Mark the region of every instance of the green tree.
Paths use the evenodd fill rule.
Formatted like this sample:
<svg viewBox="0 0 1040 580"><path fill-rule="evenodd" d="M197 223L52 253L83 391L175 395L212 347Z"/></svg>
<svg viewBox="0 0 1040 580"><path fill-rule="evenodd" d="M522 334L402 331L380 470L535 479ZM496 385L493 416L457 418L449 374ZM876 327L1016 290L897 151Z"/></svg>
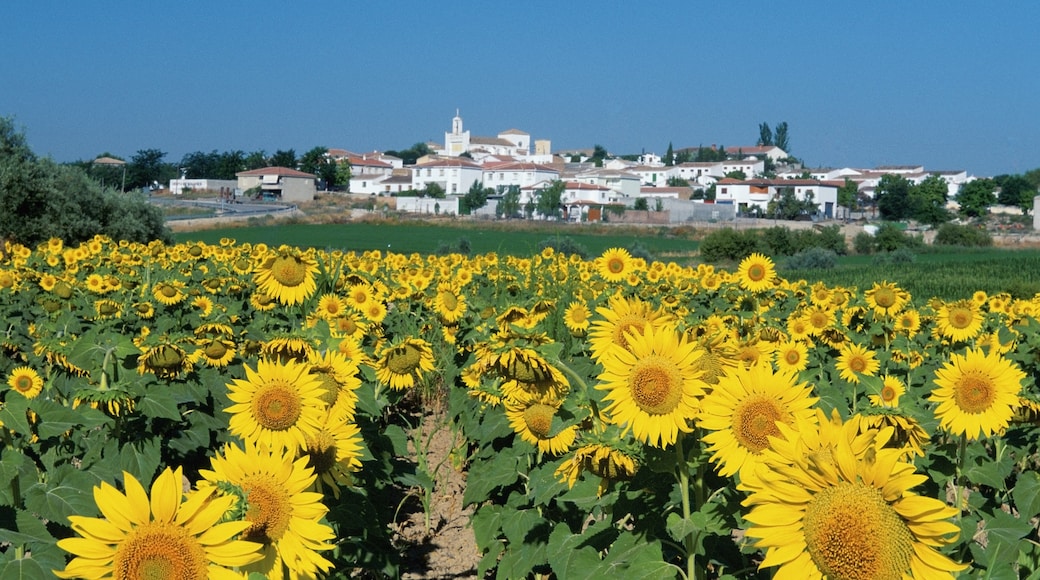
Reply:
<svg viewBox="0 0 1040 580"><path fill-rule="evenodd" d="M676 176L672 176L667 179L666 184L669 187L689 187L690 185L689 181L683 178Z"/></svg>
<svg viewBox="0 0 1040 580"><path fill-rule="evenodd" d="M548 219L555 220L559 219L563 194L566 188L565 183L560 180L554 180L546 187L540 190L537 195L536 208L537 212Z"/></svg>
<svg viewBox="0 0 1040 580"><path fill-rule="evenodd" d="M939 175L931 175L920 183L910 187L911 217L920 222L935 226L950 220L949 212L945 209L948 193L948 185Z"/></svg>
<svg viewBox="0 0 1040 580"><path fill-rule="evenodd" d="M816 213L817 208L812 196L808 196L803 201L797 198L793 187L780 187L776 196L768 205L767 210L768 215L777 219L792 220L801 215Z"/></svg>
<svg viewBox="0 0 1040 580"><path fill-rule="evenodd" d="M972 180L962 185L957 196L961 214L967 217L981 217L987 214L990 207L998 201L995 194L996 184L992 179L986 178Z"/></svg>
<svg viewBox="0 0 1040 580"><path fill-rule="evenodd" d="M675 155L672 142L669 142L667 150L665 155L663 159L663 163L667 166L675 166Z"/></svg>
<svg viewBox="0 0 1040 580"><path fill-rule="evenodd" d="M740 170L736 170L726 173L725 176L727 178L736 179L742 181L746 179L746 173Z"/></svg>
<svg viewBox="0 0 1040 580"><path fill-rule="evenodd" d="M788 126L788 122L784 121L776 124L774 131L773 145L781 149L788 154L790 153L790 146Z"/></svg>
<svg viewBox="0 0 1040 580"><path fill-rule="evenodd" d="M215 150L209 153L198 151L186 154L182 158L178 167L185 177L189 179L215 179L220 158L219 153Z"/></svg>
<svg viewBox="0 0 1040 580"><path fill-rule="evenodd" d="M773 140L774 138L773 133L768 123L764 122L760 124L759 129L760 134L758 142L758 146L769 146L773 145Z"/></svg>
<svg viewBox="0 0 1040 580"><path fill-rule="evenodd" d="M446 196L445 188L436 182L427 182L421 193L422 197L428 197L436 199L444 199Z"/></svg>
<svg viewBox="0 0 1040 580"><path fill-rule="evenodd" d="M598 144L594 145L593 153L590 159L590 161L594 163L596 167L602 167L603 161L607 158L609 154L605 148L601 145Z"/></svg>
<svg viewBox="0 0 1040 580"><path fill-rule="evenodd" d="M1019 207L1025 210L1032 208L1033 198L1037 193L1037 189L1024 176L1017 175L1004 175L996 176L994 179L1000 189L998 200L1000 204Z"/></svg>
<svg viewBox="0 0 1040 580"><path fill-rule="evenodd" d="M303 154L300 159L300 170L304 172L316 175L319 180L324 183L324 188L327 192L337 184L337 168L335 163L328 154L328 148L324 146L315 146Z"/></svg>
<svg viewBox="0 0 1040 580"><path fill-rule="evenodd" d="M336 177L335 181L336 185L340 187L342 191L350 193L350 181L352 177L352 165L348 159L342 159L336 162Z"/></svg>
<svg viewBox="0 0 1040 580"><path fill-rule="evenodd" d="M430 153L431 152L427 144L420 142L407 149L398 151L394 150L385 151L385 154L396 157L401 158L404 165L414 165L418 159Z"/></svg>
<svg viewBox="0 0 1040 580"><path fill-rule="evenodd" d="M276 167L284 167L296 170L298 162L295 150L291 148L287 150L277 150L268 161L269 165L267 166Z"/></svg>
<svg viewBox="0 0 1040 580"><path fill-rule="evenodd" d="M511 218L520 217L521 208L520 205L520 188L516 185L510 185L504 192L496 207L496 215L507 219Z"/></svg>
<svg viewBox="0 0 1040 580"><path fill-rule="evenodd" d="M649 211L649 206L647 198L643 197L639 197L634 201L633 208L634 210L643 211Z"/></svg>
<svg viewBox="0 0 1040 580"><path fill-rule="evenodd" d="M126 185L131 189L138 189L147 187L155 183L162 184L168 183L170 179L177 176L177 170L163 160L166 154L158 149L137 150L126 166Z"/></svg>
<svg viewBox="0 0 1040 580"><path fill-rule="evenodd" d="M235 180L238 173L246 169L246 155L242 150L224 151L216 158L216 164L211 177L215 179L230 180Z"/></svg>
<svg viewBox="0 0 1040 580"><path fill-rule="evenodd" d="M881 217L888 220L901 220L911 218L913 210L910 197L911 182L902 176L891 174L885 174L880 180L875 189L876 206Z"/></svg>
<svg viewBox="0 0 1040 580"><path fill-rule="evenodd" d="M857 204L859 192L857 184L850 179L846 177L844 185L837 190L837 204L851 212L857 209Z"/></svg>
<svg viewBox="0 0 1040 580"><path fill-rule="evenodd" d="M80 167L56 164L51 159L38 159L28 147L23 134L16 131L10 119L0 117L0 238L14 241L32 248L52 237L60 238L68 244L78 244L98 234L120 239L145 243L155 239L172 242L172 236L163 223L161 211L138 194L124 194L110 187L104 188Z"/></svg>
<svg viewBox="0 0 1040 580"><path fill-rule="evenodd" d="M247 171L257 169L263 168L268 166L268 160L264 150L257 150L245 156L243 170Z"/></svg>
<svg viewBox="0 0 1040 580"><path fill-rule="evenodd" d="M485 188L482 182L478 180L475 180L465 195L460 199L460 214L465 215L469 215L474 211L486 205L488 197L494 190L490 188Z"/></svg>

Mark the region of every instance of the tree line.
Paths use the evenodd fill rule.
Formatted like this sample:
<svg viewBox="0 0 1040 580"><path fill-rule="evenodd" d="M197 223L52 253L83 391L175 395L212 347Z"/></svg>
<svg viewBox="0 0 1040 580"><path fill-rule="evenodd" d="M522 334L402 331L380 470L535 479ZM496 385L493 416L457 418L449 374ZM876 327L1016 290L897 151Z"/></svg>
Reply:
<svg viewBox="0 0 1040 580"><path fill-rule="evenodd" d="M108 181L104 186L81 167L59 164L48 158L39 158L29 147L23 133L19 132L10 118L0 117L0 238L32 248L52 238L62 239L67 245L78 244L100 234L114 239L145 243L155 240L173 242L172 234L166 226L160 209L148 203L142 194L125 194L114 187L121 181Z"/></svg>

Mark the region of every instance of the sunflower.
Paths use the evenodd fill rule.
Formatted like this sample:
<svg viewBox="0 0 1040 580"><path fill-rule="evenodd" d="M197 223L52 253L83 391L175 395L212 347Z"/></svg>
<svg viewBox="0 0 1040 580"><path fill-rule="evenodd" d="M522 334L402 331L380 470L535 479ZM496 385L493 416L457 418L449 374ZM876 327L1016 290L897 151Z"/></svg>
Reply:
<svg viewBox="0 0 1040 580"><path fill-rule="evenodd" d="M872 406L886 408L895 408L899 406L899 398L904 394L906 389L902 382L896 377L887 374L880 377L881 383L879 393L867 396Z"/></svg>
<svg viewBox="0 0 1040 580"><path fill-rule="evenodd" d="M465 313L467 309L465 297L453 283L440 283L433 299L433 307L442 321L447 324L457 323Z"/></svg>
<svg viewBox="0 0 1040 580"><path fill-rule="evenodd" d="M650 445L663 448L675 442L679 432L692 432L692 422L698 411L698 400L704 393L705 384L696 363L703 354L697 342L689 341L672 326L655 327L647 324L641 331L627 333L628 349L614 346L600 359L604 371L599 375L597 389L609 391L605 397L610 403L604 410L614 423L624 426L626 432L630 430L637 440Z"/></svg>
<svg viewBox="0 0 1040 580"><path fill-rule="evenodd" d="M535 349L516 346L505 346L501 353L487 355L485 367L490 370L494 370L502 380L500 389L505 398L524 401L546 397L556 400L564 398L570 387L569 383L563 373L553 365Z"/></svg>
<svg viewBox="0 0 1040 580"><path fill-rule="evenodd" d="M242 513L246 525L241 538L262 544L263 559L243 567L243 571L260 573L272 580L281 580L286 577L283 569L288 566L290 579L311 578L332 567L332 563L318 553L335 548L330 542L334 537L333 529L321 521L329 509L322 502L322 494L308 491L317 479L306 456L295 460L293 451L273 452L262 446L258 447L247 442L243 447L227 444L221 453L211 459L211 469L202 469L197 487L200 493L212 493L238 501L231 513Z"/></svg>
<svg viewBox="0 0 1040 580"><path fill-rule="evenodd" d="M786 372L791 372L796 374L807 368L808 364L808 346L802 341L789 341L778 346L774 353L777 369Z"/></svg>
<svg viewBox="0 0 1040 580"><path fill-rule="evenodd" d="M989 436L1006 428L1017 406L1022 382L1026 375L1011 361L994 352L987 353L981 349L972 349L963 354L953 354L950 361L937 370L934 381L937 387L929 396L929 400L938 404L935 413L941 428L955 435L964 435L973 441L983 435Z"/></svg>
<svg viewBox="0 0 1040 580"><path fill-rule="evenodd" d="M597 272L603 280L613 283L623 281L629 274L633 266L633 259L629 251L625 249L615 247L607 250L598 258L594 261Z"/></svg>
<svg viewBox="0 0 1040 580"><path fill-rule="evenodd" d="M770 258L760 253L752 253L740 262L737 272L739 283L742 288L751 292L759 292L773 288L776 277L775 266Z"/></svg>
<svg viewBox="0 0 1040 580"><path fill-rule="evenodd" d="M936 320L937 328L942 336L956 342L969 340L977 335L981 329L983 320L978 305L970 300L960 300L952 303L944 303L937 313Z"/></svg>
<svg viewBox="0 0 1040 580"><path fill-rule="evenodd" d="M537 446L539 452L557 456L566 453L574 442L577 430L576 425L562 426L558 413L561 402L547 398L533 399L525 401L512 399L504 400L504 410L510 425L522 440Z"/></svg>
<svg viewBox="0 0 1040 580"><path fill-rule="evenodd" d="M930 443L930 437L927 431L913 418L894 408L873 408L867 412L859 415L860 427L861 432L868 429L880 430L887 428L892 428L892 435L886 446L902 450L910 461L915 456L921 457L925 455L924 448Z"/></svg>
<svg viewBox="0 0 1040 580"><path fill-rule="evenodd" d="M220 521L235 500L231 497L215 497L213 491L197 492L184 502L182 495L182 469L171 470L168 466L153 482L149 495L133 475L123 471L125 494L105 482L94 488L94 497L103 518L94 518L75 515L68 516L72 529L79 536L59 540L56 545L75 556L62 571L53 571L59 578L149 578L175 580L242 579L229 568L245 566L262 558L259 544L236 538L252 524L241 521Z"/></svg>
<svg viewBox="0 0 1040 580"><path fill-rule="evenodd" d="M155 312L153 304L150 302L141 302L137 303L133 303L131 307L133 312L142 319L150 319L154 317Z"/></svg>
<svg viewBox="0 0 1040 580"><path fill-rule="evenodd" d="M279 250L266 258L254 269L254 279L259 291L274 298L284 305L292 305L301 303L311 296L317 290L316 277L319 270L318 265L312 254L283 246Z"/></svg>
<svg viewBox="0 0 1040 580"><path fill-rule="evenodd" d="M873 351L854 343L849 343L842 348L835 367L840 373L841 378L851 383L858 384L860 380L860 375L874 376L880 368L880 364Z"/></svg>
<svg viewBox="0 0 1040 580"><path fill-rule="evenodd" d="M321 399L328 407L335 406L343 407L346 411L349 419L353 420L358 399L357 390L361 385L361 381L357 376L359 372L358 362L348 357L337 350L327 350L320 354L314 353L307 359L310 366L310 373L317 376L321 383Z"/></svg>
<svg viewBox="0 0 1040 580"><path fill-rule="evenodd" d="M740 365L729 370L701 401L701 411L698 417L698 425L709 432L701 439L710 446L707 450L713 452L711 462L721 463L718 471L722 476L731 476L739 471L743 475L752 472L762 453L769 445L769 437L780 435L779 424L793 425L799 420L813 421L813 406L818 399L811 396L811 387L804 383L796 384L796 374L789 372L773 372L769 364L765 363L746 368Z"/></svg>
<svg viewBox="0 0 1040 580"><path fill-rule="evenodd" d="M220 337L205 337L195 339L198 347L193 354L193 361L196 362L200 361L205 362L207 366L211 367L222 368L227 366L234 358L236 354L236 348L234 342L226 338Z"/></svg>
<svg viewBox="0 0 1040 580"><path fill-rule="evenodd" d="M568 458L564 459L554 473L557 479L573 487L583 472L587 471L601 478L597 492L598 496L602 496L611 481L624 481L632 479L642 465L641 451L635 442L621 437L616 427L609 427L603 434L583 433L582 437L587 440Z"/></svg>
<svg viewBox="0 0 1040 580"><path fill-rule="evenodd" d="M870 289L863 293L868 305L874 312L876 316L893 316L903 309L909 300L909 294L894 284L886 281L875 282Z"/></svg>
<svg viewBox="0 0 1040 580"><path fill-rule="evenodd" d="M262 444L274 449L298 450L306 446L308 436L317 431L320 426L324 405L321 399L322 387L320 379L310 373L310 365L290 361L282 364L260 359L255 370L245 365L246 379L234 379L228 386L228 397L233 404L224 411L232 415L229 421L229 431L252 444Z"/></svg>
<svg viewBox="0 0 1040 580"><path fill-rule="evenodd" d="M270 311L277 307L277 302L274 297L264 292L257 291L250 294L250 305L256 310L262 312Z"/></svg>
<svg viewBox="0 0 1040 580"><path fill-rule="evenodd" d="M30 367L24 366L13 369L8 376L7 383L11 388L23 396L28 399L32 399L39 395L43 388L44 382L36 370Z"/></svg>
<svg viewBox="0 0 1040 580"><path fill-rule="evenodd" d="M912 337L920 330L921 322L920 314L914 309L908 309L900 312L895 319L894 329L899 332L903 332Z"/></svg>
<svg viewBox="0 0 1040 580"><path fill-rule="evenodd" d="M743 503L752 508L743 518L751 523L746 534L767 552L759 567L779 567L775 577L814 580L831 578L953 578L952 573L966 568L935 550L954 541L960 528L948 520L958 512L939 500L914 494L910 489L928 478L915 472L913 464L902 461L902 450L858 444L859 438L837 437L828 449L812 452L812 439L819 440L811 424L799 424L799 429L784 429L786 444L775 444L757 472L761 482ZM817 431L824 428L817 422Z"/></svg>
<svg viewBox="0 0 1040 580"><path fill-rule="evenodd" d="M569 304L565 310L564 315L564 322L570 332L576 336L581 336L585 334L589 328L591 313L584 301L574 301Z"/></svg>
<svg viewBox="0 0 1040 580"><path fill-rule="evenodd" d="M335 406L328 409L318 430L307 437L307 443L302 454L309 459L308 466L315 472L315 490L321 492L325 486L332 491L333 497L338 499L340 495L339 487L353 485L352 473L361 469L360 457L362 453L363 443L359 427L352 421L353 409L348 410L346 406Z"/></svg>
<svg viewBox="0 0 1040 580"><path fill-rule="evenodd" d="M314 313L317 317L328 320L336 318L344 314L346 308L346 304L344 300L335 294L331 293L327 293L322 295L319 299L316 307Z"/></svg>
<svg viewBox="0 0 1040 580"><path fill-rule="evenodd" d="M208 317L212 312L214 307L214 303L212 299L206 296L198 296L193 298L191 302L192 306L196 308L202 318Z"/></svg>
<svg viewBox="0 0 1040 580"><path fill-rule="evenodd" d="M431 346L426 340L415 338L406 338L394 342L382 348L377 357L376 365L376 377L383 384L397 390L415 386L422 378L424 374L435 369L434 359Z"/></svg>
<svg viewBox="0 0 1040 580"><path fill-rule="evenodd" d="M185 349L181 344L187 344L191 339L171 337L165 335L161 335L150 340L148 336L136 337L135 342L142 351L138 358L138 372L143 375L150 372L163 379L175 378L183 374L190 373L194 367L193 357Z"/></svg>
<svg viewBox="0 0 1040 580"><path fill-rule="evenodd" d="M156 301L168 306L172 306L178 304L186 299L187 295L182 290L184 283L178 280L170 282L160 282L154 285L152 289L152 295Z"/></svg>
<svg viewBox="0 0 1040 580"><path fill-rule="evenodd" d="M613 344L628 348L627 338L628 333L639 334L647 326L667 323L672 320L671 315L659 309L655 309L651 304L637 298L627 299L620 296L614 296L609 299L606 307L600 307L595 310L603 319L591 323L589 337L591 351L594 358L600 358Z"/></svg>

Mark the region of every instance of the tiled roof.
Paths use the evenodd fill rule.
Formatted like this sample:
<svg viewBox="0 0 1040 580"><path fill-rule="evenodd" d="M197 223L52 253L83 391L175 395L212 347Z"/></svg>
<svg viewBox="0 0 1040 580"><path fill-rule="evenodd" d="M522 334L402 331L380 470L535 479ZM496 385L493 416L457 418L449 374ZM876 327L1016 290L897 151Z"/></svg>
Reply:
<svg viewBox="0 0 1040 580"><path fill-rule="evenodd" d="M472 137L470 141L471 144L482 145L490 145L510 147L515 147L515 144L508 140L497 137Z"/></svg>
<svg viewBox="0 0 1040 580"><path fill-rule="evenodd" d="M509 129L501 132L500 135L530 135L523 131L513 128L515 129Z"/></svg>
<svg viewBox="0 0 1040 580"><path fill-rule="evenodd" d="M481 166L474 162L463 158L453 157L451 158L438 158L415 165L416 168L439 167L460 167L475 168L479 169Z"/></svg>
<svg viewBox="0 0 1040 580"><path fill-rule="evenodd" d="M496 162L483 164L486 171L545 171L559 173L557 169L547 165L528 162L508 161Z"/></svg>
<svg viewBox="0 0 1040 580"><path fill-rule="evenodd" d="M237 177L248 176L253 176L276 175L284 177L295 177L316 178L314 174L307 173L293 169L282 167L268 167L235 173Z"/></svg>

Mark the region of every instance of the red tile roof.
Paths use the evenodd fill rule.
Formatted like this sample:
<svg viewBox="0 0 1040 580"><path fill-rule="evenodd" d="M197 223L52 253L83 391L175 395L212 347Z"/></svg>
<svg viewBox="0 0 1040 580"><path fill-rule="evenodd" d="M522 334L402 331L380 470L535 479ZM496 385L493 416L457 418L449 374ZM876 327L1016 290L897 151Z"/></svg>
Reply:
<svg viewBox="0 0 1040 580"><path fill-rule="evenodd" d="M276 175L284 177L297 177L316 178L314 174L307 173L293 169L282 167L267 167L258 169L236 173L237 177L248 176L253 176Z"/></svg>

